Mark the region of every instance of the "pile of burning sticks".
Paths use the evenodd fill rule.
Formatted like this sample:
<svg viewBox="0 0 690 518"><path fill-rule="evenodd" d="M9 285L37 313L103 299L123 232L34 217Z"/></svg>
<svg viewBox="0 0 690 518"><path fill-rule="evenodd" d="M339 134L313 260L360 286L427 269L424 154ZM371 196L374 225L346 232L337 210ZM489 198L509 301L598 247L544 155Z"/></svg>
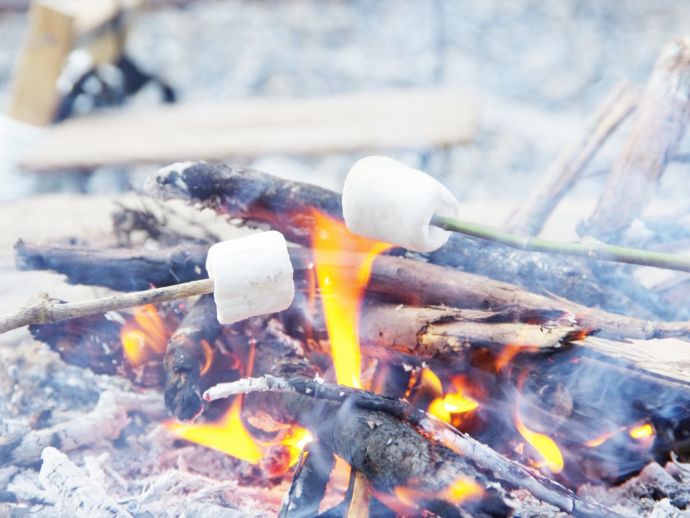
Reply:
<svg viewBox="0 0 690 518"><path fill-rule="evenodd" d="M17 243L17 266L63 273L71 283L101 286L127 293L84 303L62 303L43 296L0 323L2 331L29 323L32 335L58 352L64 361L104 374L124 376L143 387L160 388L173 420L165 426L178 437L214 448L254 465L269 480L293 476L280 516L421 514L447 516L547 515L558 510L581 516L618 516L615 511L573 492L585 482L619 483L649 463L688 451L690 378L669 364L649 362L640 349L649 351L652 338L688 338L690 323L630 317L610 310L636 308L645 291L627 269L591 261L595 258L689 271L690 261L682 257L606 245L598 241L570 244L530 239L454 220L458 201L442 186L426 175L379 156L358 162L348 176L343 195L247 169L201 162L175 164L159 171L146 184L147 194L159 200L177 199L215 211L233 223L269 231L222 243L176 234L143 214L121 214L116 221L148 234L148 247L89 248L83 245ZM658 177L683 130L688 107L671 89L689 85L690 41L680 40L664 51L639 107L634 136L656 130L654 150L664 157L646 163ZM338 456L352 468L343 503L326 510L321 504ZM604 197L590 223L600 237L612 237L635 217L622 209L615 220L603 218L613 195ZM538 206L538 212L517 216L518 230L535 233L548 210ZM581 169L597 147L589 141L564 161ZM641 148L630 145L616 170L639 164ZM9 459L24 447L21 440L0 450ZM615 96L615 126L622 120L619 90ZM627 191L627 205L644 206L639 197ZM560 182L546 181L547 192ZM568 255L543 255L548 250Z"/></svg>

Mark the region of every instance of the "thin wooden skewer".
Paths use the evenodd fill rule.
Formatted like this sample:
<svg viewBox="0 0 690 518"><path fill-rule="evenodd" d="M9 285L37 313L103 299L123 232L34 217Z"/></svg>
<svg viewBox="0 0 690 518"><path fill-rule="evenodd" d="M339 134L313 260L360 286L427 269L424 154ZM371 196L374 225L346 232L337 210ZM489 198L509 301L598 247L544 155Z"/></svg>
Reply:
<svg viewBox="0 0 690 518"><path fill-rule="evenodd" d="M0 334L31 324L46 324L105 312L125 309L146 304L157 303L211 293L214 291L214 281L209 278L160 288L120 294L81 302L62 303L49 297L46 293L41 293L35 296L23 307L15 312L0 318Z"/></svg>
<svg viewBox="0 0 690 518"><path fill-rule="evenodd" d="M450 231L487 240L525 251L531 251L584 257L590 259L625 263L681 271L690 272L690 257L612 245L607 244L594 239L577 242L561 242L526 236L519 236L506 231L478 224L461 221L454 218L439 216L434 216L431 221L431 225Z"/></svg>

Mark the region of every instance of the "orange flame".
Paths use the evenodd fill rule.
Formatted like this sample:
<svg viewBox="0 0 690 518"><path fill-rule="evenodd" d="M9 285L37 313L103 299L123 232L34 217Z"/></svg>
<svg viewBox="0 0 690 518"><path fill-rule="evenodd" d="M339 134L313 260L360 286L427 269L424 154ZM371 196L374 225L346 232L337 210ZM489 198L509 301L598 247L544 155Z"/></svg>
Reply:
<svg viewBox="0 0 690 518"><path fill-rule="evenodd" d="M354 234L348 231L343 222L316 211L312 212L316 222L312 246L314 253L317 280L321 291L325 318L331 344L331 349L337 382L347 386L361 388L361 357L359 339L359 313L365 287L369 279L375 257L392 246L389 244L371 240ZM333 259L343 252L353 252L362 259L353 267L334 264Z"/></svg>
<svg viewBox="0 0 690 518"><path fill-rule="evenodd" d="M629 437L635 440L643 442L655 436L656 434L654 427L651 423L641 423L643 424L634 425L627 427L623 426L616 430L607 432L599 436L584 443L585 446L594 448L600 446L614 436L626 430L628 431Z"/></svg>
<svg viewBox="0 0 690 518"><path fill-rule="evenodd" d="M606 432L595 438L585 442L584 444L586 447L595 448L602 445L612 437L621 431L623 429L618 429L620 430Z"/></svg>
<svg viewBox="0 0 690 518"><path fill-rule="evenodd" d="M310 432L303 428L296 426L290 427L288 433L279 440L273 441L261 441L254 438L246 428L241 418L242 398L237 396L223 418L218 423L182 423L175 421L169 421L165 423L166 428L180 438L208 447L255 465L259 464L269 448L278 445L287 446L289 453L289 466L294 465L298 460L300 451L312 440Z"/></svg>
<svg viewBox="0 0 690 518"><path fill-rule="evenodd" d="M133 319L124 324L120 331L120 337L125 355L131 366L136 367L153 358L162 356L165 352L170 334L166 331L165 326L154 305L149 304L134 308Z"/></svg>
<svg viewBox="0 0 690 518"><path fill-rule="evenodd" d="M530 430L523 422L517 410L515 416L515 424L518 431L523 437L538 453L542 458L544 463L539 466L545 466L554 474L560 473L564 468L564 460L561 452L555 441L546 435Z"/></svg>

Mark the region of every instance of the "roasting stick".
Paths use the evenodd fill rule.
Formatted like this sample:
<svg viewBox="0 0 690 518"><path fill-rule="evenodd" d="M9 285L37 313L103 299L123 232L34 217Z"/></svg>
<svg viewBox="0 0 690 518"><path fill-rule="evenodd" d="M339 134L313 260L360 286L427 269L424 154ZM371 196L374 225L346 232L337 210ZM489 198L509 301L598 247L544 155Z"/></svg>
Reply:
<svg viewBox="0 0 690 518"><path fill-rule="evenodd" d="M606 244L595 239L585 239L579 242L563 242L523 236L518 236L502 230L478 224L461 221L451 217L433 216L430 224L441 229L487 240L522 250L584 257L590 259L654 267L679 271L690 272L690 257Z"/></svg>
<svg viewBox="0 0 690 518"><path fill-rule="evenodd" d="M215 244L209 249L206 264L209 278L165 287L116 295L80 302L63 303L50 298L44 293L35 296L21 309L0 319L0 334L29 324L46 324L96 314L125 309L146 304L158 303L212 293L216 302L218 321L222 324L231 324L255 316L277 312L288 308L292 302L295 292L292 267L285 239L278 231L269 231Z"/></svg>
<svg viewBox="0 0 690 518"><path fill-rule="evenodd" d="M350 231L375 239L390 242L417 252L432 252L445 244L453 232L483 239L526 251L553 253L681 271L690 272L690 257L611 245L587 238L579 242L561 242L532 237L519 236L506 231L455 219L460 204L443 185L429 175L388 158L374 156L361 159L352 167L345 181L342 200L345 221Z"/></svg>

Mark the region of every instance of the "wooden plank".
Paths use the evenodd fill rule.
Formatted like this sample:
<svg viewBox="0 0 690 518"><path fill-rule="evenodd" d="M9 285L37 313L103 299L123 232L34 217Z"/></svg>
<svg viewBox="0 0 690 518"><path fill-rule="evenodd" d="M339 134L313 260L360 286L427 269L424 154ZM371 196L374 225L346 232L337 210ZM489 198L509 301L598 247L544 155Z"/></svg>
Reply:
<svg viewBox="0 0 690 518"><path fill-rule="evenodd" d="M247 158L276 153L313 155L330 152L453 145L471 140L476 128L476 104L471 97L451 91L413 90L366 95L305 99L270 99L200 105L181 105L142 111L104 113L68 121L50 130L45 139L19 162L22 168L36 171L94 167L110 164L152 162L161 163L194 159L219 160L242 157Z"/></svg>
<svg viewBox="0 0 690 518"><path fill-rule="evenodd" d="M9 116L21 122L44 127L52 122L59 99L56 83L63 63L72 48L74 40L73 26L74 22L73 14L57 9L48 2L34 1L31 5L27 33L13 78L9 108Z"/></svg>
<svg viewBox="0 0 690 518"><path fill-rule="evenodd" d="M75 47L82 46L90 52L96 64L114 61L121 55L126 37L126 23L111 26L111 22L123 12L139 6L143 0L34 0L31 5L26 41L21 51L17 68L14 74L9 114L14 119L34 125L47 126L53 121L59 100L56 83L66 58Z"/></svg>

